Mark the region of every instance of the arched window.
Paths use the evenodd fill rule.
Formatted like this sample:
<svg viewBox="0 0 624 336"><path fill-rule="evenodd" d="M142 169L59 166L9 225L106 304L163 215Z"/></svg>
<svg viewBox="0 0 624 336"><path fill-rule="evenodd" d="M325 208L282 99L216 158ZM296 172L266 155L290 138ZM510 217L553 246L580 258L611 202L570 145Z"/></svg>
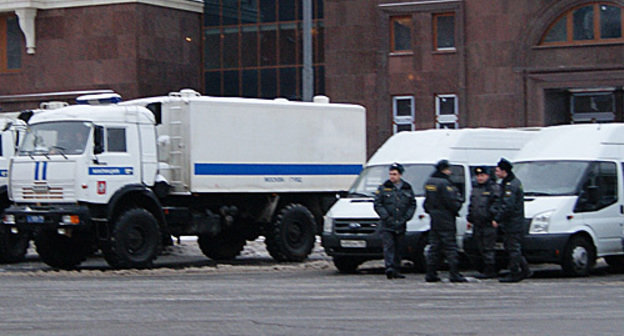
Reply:
<svg viewBox="0 0 624 336"><path fill-rule="evenodd" d="M623 22L622 7L609 2L597 2L584 4L573 8L556 19L548 28L540 41L540 45L565 45L588 44L616 42L624 42Z"/></svg>

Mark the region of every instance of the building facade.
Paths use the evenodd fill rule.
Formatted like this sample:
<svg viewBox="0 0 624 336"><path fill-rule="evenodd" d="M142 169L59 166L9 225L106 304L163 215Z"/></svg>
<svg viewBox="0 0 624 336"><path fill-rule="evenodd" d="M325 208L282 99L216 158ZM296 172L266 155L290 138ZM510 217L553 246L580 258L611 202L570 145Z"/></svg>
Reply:
<svg viewBox="0 0 624 336"><path fill-rule="evenodd" d="M122 1L43 0L36 2L18 0L0 3L0 109L5 112L38 107L41 101L53 99L70 101L79 93L108 88L119 93L126 99L144 96L160 95L183 88L201 89L201 18L204 5L200 2L184 0L171 1L131 0Z"/></svg>
<svg viewBox="0 0 624 336"><path fill-rule="evenodd" d="M403 1L371 0L325 0L325 44L326 91L333 101L356 102L368 107L368 143L369 155L394 132L439 127L510 127L541 126L570 123L623 121L624 51L624 1L550 0L420 0Z"/></svg>

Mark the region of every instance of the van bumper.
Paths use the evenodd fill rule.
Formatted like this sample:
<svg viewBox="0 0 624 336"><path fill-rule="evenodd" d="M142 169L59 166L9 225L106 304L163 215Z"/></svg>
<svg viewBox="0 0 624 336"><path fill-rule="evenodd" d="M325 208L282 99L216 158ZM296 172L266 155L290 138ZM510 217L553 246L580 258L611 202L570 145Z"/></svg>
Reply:
<svg viewBox="0 0 624 336"><path fill-rule="evenodd" d="M323 233L321 237L323 246L327 254L331 256L350 257L356 257L365 260L383 259L383 246L381 236L378 231L376 233L364 236L360 235L337 235L333 233ZM400 244L401 254L404 259L412 259L416 254L418 250L418 245L424 232L406 232L404 239Z"/></svg>
<svg viewBox="0 0 624 336"><path fill-rule="evenodd" d="M532 263L561 263L561 259L566 245L572 234L564 233L562 234L545 234L533 235L529 234L525 235L522 244L522 250L523 254L527 260ZM465 233L463 240L463 245L465 253L471 257L479 257L477 245L472 233ZM497 257L506 258L504 251L504 247L500 236L495 247L497 253Z"/></svg>

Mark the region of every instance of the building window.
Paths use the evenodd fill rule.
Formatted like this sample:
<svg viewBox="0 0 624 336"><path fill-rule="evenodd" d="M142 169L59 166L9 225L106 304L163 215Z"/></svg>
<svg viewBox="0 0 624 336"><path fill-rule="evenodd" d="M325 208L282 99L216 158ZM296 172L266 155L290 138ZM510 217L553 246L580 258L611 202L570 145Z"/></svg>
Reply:
<svg viewBox="0 0 624 336"><path fill-rule="evenodd" d="M436 128L458 129L458 100L456 95L452 94L445 94L443 95L437 95L435 99L436 121Z"/></svg>
<svg viewBox="0 0 624 336"><path fill-rule="evenodd" d="M568 11L556 19L548 28L540 42L541 45L559 45L596 43L617 41L624 42L622 7L609 3L597 2L599 3L590 3L578 6Z"/></svg>
<svg viewBox="0 0 624 336"><path fill-rule="evenodd" d="M414 126L414 98L411 96L396 96L392 98L393 106L393 132L396 133L403 131L412 131Z"/></svg>
<svg viewBox="0 0 624 336"><path fill-rule="evenodd" d="M0 16L0 72L12 71L21 68L21 53L22 49L21 32L18 24L18 20L16 16Z"/></svg>
<svg viewBox="0 0 624 336"><path fill-rule="evenodd" d="M216 96L235 96L268 98L283 97L293 100L302 100L302 90L303 54L302 49L303 35L301 2L289 0L206 0L204 16L204 58L205 94ZM312 34L313 52L314 94L325 94L324 77L324 41L323 0L312 0L313 8L313 23Z"/></svg>
<svg viewBox="0 0 624 336"><path fill-rule="evenodd" d="M585 92L575 90L570 97L571 101L570 102L572 118L572 123L595 122L611 122L615 121L615 98L614 89L610 90Z"/></svg>
<svg viewBox="0 0 624 336"><path fill-rule="evenodd" d="M411 17L407 16L402 16L398 17L390 17L391 36L390 40L391 42L391 52L403 52L412 50L411 43L411 33L412 21Z"/></svg>
<svg viewBox="0 0 624 336"><path fill-rule="evenodd" d="M434 50L445 51L455 51L455 17L454 13L445 13L443 14L433 14L433 20Z"/></svg>

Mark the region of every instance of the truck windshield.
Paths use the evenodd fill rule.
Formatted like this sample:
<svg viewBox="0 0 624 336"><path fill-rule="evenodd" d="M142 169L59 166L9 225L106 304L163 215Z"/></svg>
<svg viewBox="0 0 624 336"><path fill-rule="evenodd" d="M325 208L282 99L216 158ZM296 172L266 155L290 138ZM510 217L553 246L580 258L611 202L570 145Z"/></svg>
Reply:
<svg viewBox="0 0 624 336"><path fill-rule="evenodd" d="M579 185L584 174L591 162L577 161L532 161L530 162L522 162L514 164L513 171L522 183L525 196L553 196L576 195L578 194Z"/></svg>
<svg viewBox="0 0 624 336"><path fill-rule="evenodd" d="M389 165L382 165L378 166L370 166L364 169L359 176L349 191L349 195L352 197L364 196L365 197L373 197L378 187L388 179L388 173ZM409 183L410 183L416 196L424 196L424 183L435 170L434 165L428 164L414 164L410 165L404 165L405 171L401 177Z"/></svg>
<svg viewBox="0 0 624 336"><path fill-rule="evenodd" d="M72 121L70 122L52 122L36 124L30 126L21 144L18 155L22 156L29 155L77 155L83 153L87 143L91 128L91 123Z"/></svg>

